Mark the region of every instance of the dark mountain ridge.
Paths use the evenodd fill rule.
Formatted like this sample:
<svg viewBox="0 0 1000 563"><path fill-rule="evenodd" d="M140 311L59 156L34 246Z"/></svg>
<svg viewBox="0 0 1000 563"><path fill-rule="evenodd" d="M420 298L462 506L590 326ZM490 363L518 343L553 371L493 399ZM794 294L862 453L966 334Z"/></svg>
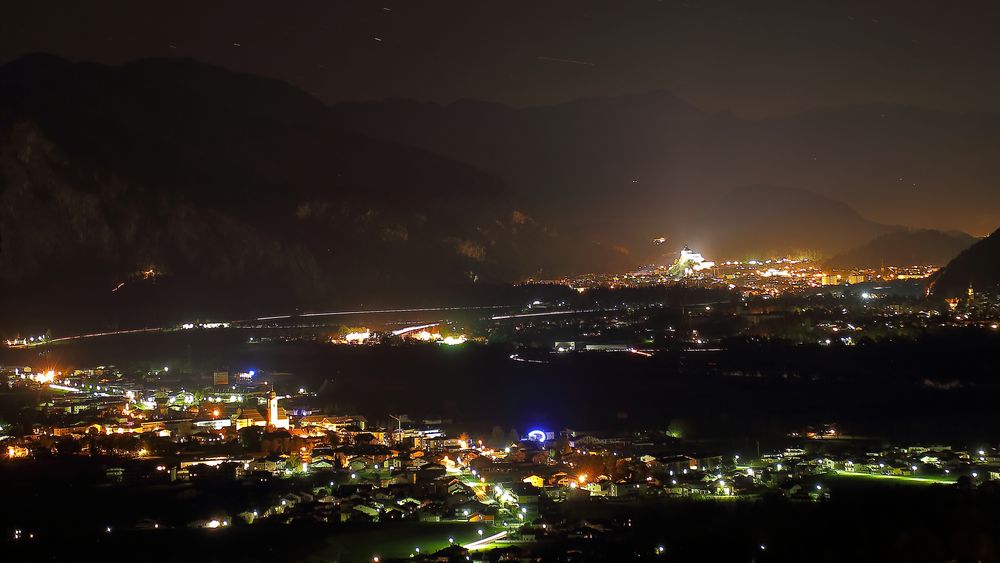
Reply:
<svg viewBox="0 0 1000 563"><path fill-rule="evenodd" d="M966 295L970 286L976 291L997 292L1000 288L1000 228L989 236L979 241L962 252L937 273L932 279L929 288L929 294L938 297L956 297Z"/></svg>
<svg viewBox="0 0 1000 563"><path fill-rule="evenodd" d="M283 308L365 302L405 295L405 289L511 279L532 263L546 234L529 216L513 206L500 181L468 165L389 141L375 140L344 129L327 106L283 83L228 71L187 60L149 59L114 67L68 61L34 54L0 67L0 282L6 292L23 298L4 302L5 318L44 316L70 306L127 313L131 306L160 307L162 315L254 313Z"/></svg>

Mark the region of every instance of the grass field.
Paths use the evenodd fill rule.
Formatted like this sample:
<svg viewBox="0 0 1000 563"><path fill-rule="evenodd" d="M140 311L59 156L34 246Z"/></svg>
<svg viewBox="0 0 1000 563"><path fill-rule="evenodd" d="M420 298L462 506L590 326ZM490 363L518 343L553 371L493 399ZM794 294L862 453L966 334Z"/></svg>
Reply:
<svg viewBox="0 0 1000 563"><path fill-rule="evenodd" d="M482 529L486 537L499 530L488 525L475 523L457 522L438 523L432 522L400 522L398 523L381 523L376 527L331 535L326 539L324 548L309 557L309 561L371 561L374 556L385 558L394 558L407 557L419 546L421 553L432 553L447 547L449 543L448 539L453 538L456 544L464 545L480 539L477 530Z"/></svg>
<svg viewBox="0 0 1000 563"><path fill-rule="evenodd" d="M839 471L834 474L824 477L822 480L831 487L835 487L839 485L874 486L898 485L907 486L947 485L954 485L958 478L951 476L926 475L904 476L886 475Z"/></svg>

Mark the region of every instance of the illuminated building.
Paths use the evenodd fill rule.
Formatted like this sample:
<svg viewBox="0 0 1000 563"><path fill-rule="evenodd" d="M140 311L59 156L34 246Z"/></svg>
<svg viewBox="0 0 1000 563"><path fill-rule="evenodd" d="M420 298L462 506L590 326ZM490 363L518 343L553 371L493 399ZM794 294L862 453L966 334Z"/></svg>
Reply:
<svg viewBox="0 0 1000 563"><path fill-rule="evenodd" d="M837 274L823 274L821 278L821 285L825 286L834 285L839 285L842 279L841 275Z"/></svg>
<svg viewBox="0 0 1000 563"><path fill-rule="evenodd" d="M289 429L289 419L285 409L278 407L278 398L273 388L268 396L267 405L267 427L270 429Z"/></svg>
<svg viewBox="0 0 1000 563"><path fill-rule="evenodd" d="M689 247L685 246L681 251L677 261L669 268L669 274L675 277L680 277L689 276L694 273L714 267L715 263L711 261L707 261L700 253L692 251Z"/></svg>

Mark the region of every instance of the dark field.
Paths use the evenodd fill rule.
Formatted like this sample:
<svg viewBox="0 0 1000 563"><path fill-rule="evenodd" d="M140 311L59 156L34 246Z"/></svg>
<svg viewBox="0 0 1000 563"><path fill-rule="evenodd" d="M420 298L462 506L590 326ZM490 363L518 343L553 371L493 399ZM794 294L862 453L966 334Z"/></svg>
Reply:
<svg viewBox="0 0 1000 563"><path fill-rule="evenodd" d="M615 430L674 427L690 438L715 440L728 447L748 448L758 440L770 440L809 424L837 423L842 434L908 442L986 440L1000 432L1000 420L993 416L993 406L1000 397L1000 386L990 380L995 338L957 349L951 341L876 344L853 347L764 346L717 352L662 352L651 358L625 353L593 353L562 355L521 351L519 355L546 363L513 361L513 347L467 344L457 347L422 345L351 347L309 342L246 344L249 329L214 332L187 332L124 336L56 344L42 350L2 350L0 364L52 365L63 368L113 364L127 371L170 365L172 373L206 374L218 369L256 369L281 388L318 390L327 381L319 400L324 407L335 412L365 414L371 421L388 423L387 413L402 412L413 416L444 417L463 430L488 433L495 425L524 432L532 427ZM933 375L953 382L947 389L932 382ZM269 371L288 375L268 376Z"/></svg>

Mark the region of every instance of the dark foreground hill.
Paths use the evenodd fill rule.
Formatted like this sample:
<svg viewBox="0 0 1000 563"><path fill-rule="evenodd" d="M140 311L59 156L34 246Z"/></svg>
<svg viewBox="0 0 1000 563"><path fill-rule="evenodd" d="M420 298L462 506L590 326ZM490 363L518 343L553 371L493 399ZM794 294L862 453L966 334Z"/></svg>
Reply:
<svg viewBox="0 0 1000 563"><path fill-rule="evenodd" d="M970 286L979 291L995 291L1000 288L1000 229L970 247L961 253L937 274L932 281L930 287L931 294L938 297L952 297L965 294Z"/></svg>

